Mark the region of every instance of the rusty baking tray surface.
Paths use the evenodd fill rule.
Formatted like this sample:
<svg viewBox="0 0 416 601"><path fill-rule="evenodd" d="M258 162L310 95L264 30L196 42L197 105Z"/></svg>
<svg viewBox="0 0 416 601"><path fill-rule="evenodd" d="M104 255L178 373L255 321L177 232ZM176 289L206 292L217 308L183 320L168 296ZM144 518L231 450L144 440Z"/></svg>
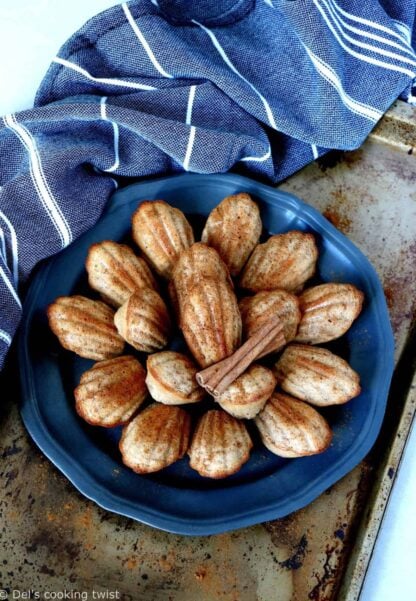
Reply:
<svg viewBox="0 0 416 601"><path fill-rule="evenodd" d="M20 364L22 368L23 395L21 412L27 429L42 450L82 493L107 509L139 520L162 529L184 534L212 534L284 516L306 505L353 468L369 451L380 428L393 367L393 340L384 295L375 271L362 253L314 209L293 196L235 175L205 176L188 174L133 185L115 194L105 215L97 225L67 249L43 265L34 279L26 301L20 340ZM186 458L155 476L138 476L123 466L117 451L118 429L108 431L90 427L81 422L73 408L72 392L81 374L91 363L59 349L46 324L45 307L58 296L84 291L83 267L88 247L94 242L106 239L123 240L129 231L131 214L138 204L138 199L161 197L197 218L205 215L224 197L239 191L246 191L259 201L264 225L271 234L298 228L316 233L320 249L319 276L321 281L342 281L354 283L366 293L365 309L341 345L331 347L348 360L361 377L363 393L346 406L327 408L325 414L334 431L334 440L329 450L321 455L294 460L285 460L276 457L257 444L250 460L238 474L223 481L214 482L201 478L189 468Z"/></svg>

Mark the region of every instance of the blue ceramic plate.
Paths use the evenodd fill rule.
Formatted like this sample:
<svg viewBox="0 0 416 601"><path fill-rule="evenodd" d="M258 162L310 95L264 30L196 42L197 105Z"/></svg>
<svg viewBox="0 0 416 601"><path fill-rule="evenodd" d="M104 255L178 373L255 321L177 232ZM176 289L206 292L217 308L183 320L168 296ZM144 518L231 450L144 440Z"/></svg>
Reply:
<svg viewBox="0 0 416 601"><path fill-rule="evenodd" d="M105 508L162 529L181 534L213 534L284 516L308 504L362 460L374 443L382 422L393 366L393 339L383 291L375 271L363 254L315 210L293 196L236 175L199 175L187 174L132 185L114 194L105 213L97 225L66 249L45 263L34 277L26 300L20 338L20 360L23 389L21 412L25 425L38 446L83 494ZM347 334L338 343L327 346L344 357L361 376L362 390L361 395L344 406L327 408L324 413L335 433L331 447L321 455L297 459L281 459L268 452L255 436L255 447L249 462L234 476L218 482L203 478L190 469L187 457L155 475L137 475L122 465L117 445L121 430L90 427L79 418L74 409L73 391L81 374L93 363L61 349L48 327L44 309L58 296L84 292L91 295L86 282L84 263L89 245L102 239L128 240L131 215L141 200L161 198L184 211L198 231L210 211L226 196L241 191L249 192L259 203L266 233L278 233L293 229L312 231L316 236L320 251L318 281L350 282L365 292L366 301L362 314Z"/></svg>

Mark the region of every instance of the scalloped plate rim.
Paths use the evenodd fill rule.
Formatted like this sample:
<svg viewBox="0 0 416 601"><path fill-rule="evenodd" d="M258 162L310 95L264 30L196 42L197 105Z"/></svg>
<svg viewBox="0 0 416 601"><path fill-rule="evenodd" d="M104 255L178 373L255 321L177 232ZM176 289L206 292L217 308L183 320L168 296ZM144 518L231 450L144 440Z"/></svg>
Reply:
<svg viewBox="0 0 416 601"><path fill-rule="evenodd" d="M210 515L195 519L153 509L146 504L137 503L112 492L86 471L82 463L70 456L51 435L41 417L31 375L28 340L32 312L38 292L57 256L48 259L40 268L33 279L26 298L19 337L19 360L22 385L22 404L20 409L23 421L32 438L47 457L71 482L82 494L105 509L172 533L187 535L210 535L248 526L261 522L283 517L306 506L355 467L365 456L373 446L382 423L393 367L394 341L382 288L376 272L365 255L315 209L294 195L268 186L242 176L232 174L214 175L182 174L134 183L116 192L112 197L103 213L102 219L120 209L129 202L127 198L132 191L150 185L165 184L180 187L183 180L209 186L212 179L225 180L233 184L253 188L252 193L259 189L272 202L276 197L296 210L296 216L301 217L307 216L306 222L323 235L336 241L336 245L343 248L365 267L371 287L378 301L376 313L384 340L384 352L377 362L378 386L383 402L372 406L374 411L370 432L364 437L358 437L359 445L351 447L345 456L327 470L325 477L321 475L311 482L297 494L288 499L280 499L263 506L256 506L241 513L235 512L232 516L216 518ZM200 494L207 498L214 497L225 489L215 489L202 491L188 490L188 494L196 497ZM249 490L256 486L256 481L235 485L234 489ZM167 485L168 490L175 490ZM264 479L275 476L271 474Z"/></svg>

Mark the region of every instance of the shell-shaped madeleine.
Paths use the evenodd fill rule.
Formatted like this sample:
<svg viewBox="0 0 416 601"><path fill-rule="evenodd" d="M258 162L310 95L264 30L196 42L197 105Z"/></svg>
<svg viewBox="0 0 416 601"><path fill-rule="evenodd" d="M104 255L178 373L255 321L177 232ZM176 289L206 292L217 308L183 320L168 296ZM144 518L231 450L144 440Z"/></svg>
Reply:
<svg viewBox="0 0 416 601"><path fill-rule="evenodd" d="M211 211L202 234L201 241L216 249L227 266L232 276L238 275L259 240L262 229L262 224L258 207L247 193L239 193L223 199L220 204Z"/></svg>
<svg viewBox="0 0 416 601"><path fill-rule="evenodd" d="M153 399L162 403L175 405L199 402L205 395L205 391L198 384L195 377L198 369L190 358L180 353L171 351L163 351L149 356L147 360L147 370L146 383Z"/></svg>
<svg viewBox="0 0 416 601"><path fill-rule="evenodd" d="M48 307L47 312L50 328L58 338L61 345L66 349L74 352L82 357L98 361L112 358L123 353L125 343L118 333L114 325L114 311L103 302L89 299L79 295L63 296L58 298Z"/></svg>
<svg viewBox="0 0 416 601"><path fill-rule="evenodd" d="M244 337L248 338L254 334L261 326L270 320L273 316L277 315L282 323L284 339L283 344L291 341L296 335L301 316L298 299L295 295L283 290L268 291L260 292L251 297L246 297L241 300L239 304L242 320ZM282 338L279 334L267 348L267 353L277 352L282 346Z"/></svg>
<svg viewBox="0 0 416 601"><path fill-rule="evenodd" d="M186 301L190 287L207 277L226 281L232 288L233 286L227 267L216 250L202 243L198 242L193 245L182 253L173 271L173 278L168 287L171 301L180 322L181 309Z"/></svg>
<svg viewBox="0 0 416 601"><path fill-rule="evenodd" d="M227 267L216 250L201 242L193 243L187 250L185 250L181 255L173 271L173 278L176 288L182 288L186 290L191 284L195 283L196 278L200 279L208 277L227 280L232 285L231 279Z"/></svg>
<svg viewBox="0 0 416 601"><path fill-rule="evenodd" d="M157 285L148 265L143 259L135 255L131 248L126 245L110 241L104 241L92 245L89 250L86 262L86 269L88 273L88 280L91 287L99 292L105 301L116 307L121 306L136 290L147 287L157 289Z"/></svg>
<svg viewBox="0 0 416 601"><path fill-rule="evenodd" d="M273 235L263 244L258 245L253 252L241 275L240 284L242 288L256 292L266 290L282 289L291 292L297 292L314 273L318 256L318 251L313 234L294 230L283 234Z"/></svg>
<svg viewBox="0 0 416 601"><path fill-rule="evenodd" d="M253 364L226 389L227 390L215 399L225 411L237 418L253 419L264 406L267 401L271 396L276 386L276 380L271 370L260 365Z"/></svg>
<svg viewBox="0 0 416 601"><path fill-rule="evenodd" d="M326 283L306 289L299 297L300 307L302 314L296 341L305 343L318 344L339 338L348 330L361 311L364 298L363 293L354 286L350 284Z"/></svg>
<svg viewBox="0 0 416 601"><path fill-rule="evenodd" d="M154 403L137 415L123 430L119 445L123 463L138 473L149 473L158 471L168 466L183 457L188 448L190 433L190 417L182 408Z"/></svg>
<svg viewBox="0 0 416 601"><path fill-rule="evenodd" d="M190 466L202 476L217 479L226 477L236 473L249 458L252 442L244 423L236 419L224 411L218 410L211 410L204 414L200 419L196 427L188 453L190 458Z"/></svg>
<svg viewBox="0 0 416 601"><path fill-rule="evenodd" d="M283 390L296 397L317 406L325 406L341 404L346 402L360 394L359 376L348 364L345 360L326 349L300 344L292 344L286 348L275 367L277 382Z"/></svg>
<svg viewBox="0 0 416 601"><path fill-rule="evenodd" d="M127 355L96 363L82 375L80 382L74 392L77 412L84 420L93 425L107 427L112 427L125 424L142 404L147 395L147 388L145 383L146 373L139 361L131 356Z"/></svg>
<svg viewBox="0 0 416 601"><path fill-rule="evenodd" d="M255 419L263 444L273 453L281 457L292 458L306 456L320 453L326 450L332 441L332 432L327 422L316 410L305 403L288 395L276 392L266 404L264 408Z"/></svg>
<svg viewBox="0 0 416 601"><path fill-rule="evenodd" d="M192 229L183 212L162 200L143 201L133 215L132 222L132 228L133 238L156 271L165 278L170 279L172 274L172 270L178 259L180 254L194 242L194 237Z"/></svg>
<svg viewBox="0 0 416 601"><path fill-rule="evenodd" d="M182 329L187 344L192 354L201 367L207 367L231 355L239 347L241 340L241 318L235 294L226 281L220 279L206 278L189 288L185 303L181 309Z"/></svg>
<svg viewBox="0 0 416 601"><path fill-rule="evenodd" d="M114 317L114 322L120 335L132 346L137 350L148 353L155 352L162 349L167 345L171 328L171 323L167 308L163 300L158 293L151 289L144 288L139 290L128 299L117 311Z"/></svg>

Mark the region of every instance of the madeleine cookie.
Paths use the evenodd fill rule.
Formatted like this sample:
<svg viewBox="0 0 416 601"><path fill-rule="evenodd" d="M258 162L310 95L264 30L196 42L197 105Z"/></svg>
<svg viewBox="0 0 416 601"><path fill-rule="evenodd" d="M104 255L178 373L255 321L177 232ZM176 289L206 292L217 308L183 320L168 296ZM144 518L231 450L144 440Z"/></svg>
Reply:
<svg viewBox="0 0 416 601"><path fill-rule="evenodd" d="M48 307L47 312L50 328L57 337L61 345L66 349L74 352L81 357L98 361L108 359L122 354L125 344L114 325L114 311L104 303L100 301L95 301L79 295L63 296L58 298Z"/></svg>
<svg viewBox="0 0 416 601"><path fill-rule="evenodd" d="M184 305L181 309L182 323L182 330L188 346L192 354L201 367L207 367L231 355L239 347L241 340L241 318L235 294L228 284L222 279L205 278L189 288Z"/></svg>
<svg viewBox="0 0 416 601"><path fill-rule="evenodd" d="M116 307L121 306L129 297L133 293L139 289L148 287L157 290L157 285L148 265L142 258L136 256L130 247L110 241L105 241L91 245L86 262L86 269L88 273L88 280L91 287L99 292L105 301Z"/></svg>
<svg viewBox="0 0 416 601"><path fill-rule="evenodd" d="M144 288L131 295L127 301L118 309L114 317L114 322L120 335L132 346L137 350L147 353L152 353L162 349L167 345L169 338L171 327L170 319L166 305L158 293L149 288Z"/></svg>
<svg viewBox="0 0 416 601"><path fill-rule="evenodd" d="M283 289L293 293L300 290L305 282L315 273L318 251L313 234L294 230L283 234L273 235L263 244L258 245L253 252L241 275L240 284L242 288L255 292L267 290Z"/></svg>
<svg viewBox="0 0 416 601"><path fill-rule="evenodd" d="M163 200L143 201L133 215L132 222L132 228L133 238L158 274L167 279L171 278L173 269L181 253L194 242L194 235L191 227L182 211L171 206Z"/></svg>
<svg viewBox="0 0 416 601"><path fill-rule="evenodd" d="M119 445L123 463L138 473L149 473L158 471L168 466L183 457L188 448L190 432L190 417L182 408L154 403L137 415L123 430Z"/></svg>
<svg viewBox="0 0 416 601"><path fill-rule="evenodd" d="M281 457L292 458L306 456L320 453L326 450L332 441L332 432L326 420L313 408L307 404L288 395L276 392L266 404L264 408L255 419L255 423L259 430L262 441L268 450Z"/></svg>
<svg viewBox="0 0 416 601"><path fill-rule="evenodd" d="M354 286L350 284L327 283L312 287L304 291L299 297L300 307L302 314L298 332L295 340L303 343L320 344L336 339L345 334L360 313L362 308L364 297L363 293Z"/></svg>
<svg viewBox="0 0 416 601"><path fill-rule="evenodd" d="M147 388L145 383L146 373L139 361L131 356L126 355L108 360L95 363L93 367L83 373L79 384L74 392L77 412L83 419L92 425L107 427L112 427L125 424L142 404L147 395Z"/></svg>
<svg viewBox="0 0 416 601"><path fill-rule="evenodd" d="M265 367L259 365L253 364L227 388L225 392L220 395L215 399L226 412L237 418L253 419L264 406L267 401L271 396L276 386L276 380L271 370Z"/></svg>
<svg viewBox="0 0 416 601"><path fill-rule="evenodd" d="M317 406L325 406L341 404L346 402L360 394L359 375L349 366L346 361L326 349L300 344L292 344L286 348L276 365L274 371L278 384L283 390L300 399Z"/></svg>
<svg viewBox="0 0 416 601"><path fill-rule="evenodd" d="M216 249L228 268L232 276L238 275L259 240L262 229L260 214L258 207L247 193L239 193L223 199L220 204L211 211L202 234L201 241Z"/></svg>
<svg viewBox="0 0 416 601"><path fill-rule="evenodd" d="M286 343L291 341L296 335L301 317L298 298L294 295L283 290L268 291L260 292L251 297L246 297L241 300L239 304L242 320L244 337L248 338L254 334L261 326L269 321L272 317L277 315L281 322L283 330L283 339L280 333L271 343L263 354L267 354L279 351Z"/></svg>
<svg viewBox="0 0 416 601"><path fill-rule="evenodd" d="M210 278L223 281L233 288L232 282L227 268L216 250L201 243L195 243L188 249L182 253L173 271L173 278L168 287L170 298L181 325L181 312L183 307L186 302L188 294L190 288L206 278Z"/></svg>
<svg viewBox="0 0 416 601"><path fill-rule="evenodd" d="M165 351L149 355L147 362L147 370L146 383L153 399L159 402L170 405L176 405L199 402L205 396L205 392L198 384L195 377L198 369L191 359L181 353L170 351Z"/></svg>
<svg viewBox="0 0 416 601"><path fill-rule="evenodd" d="M211 410L204 414L200 419L196 427L188 453L190 458L190 466L202 476L217 479L226 477L236 473L249 458L252 445L251 439L243 422L238 420L221 410Z"/></svg>

